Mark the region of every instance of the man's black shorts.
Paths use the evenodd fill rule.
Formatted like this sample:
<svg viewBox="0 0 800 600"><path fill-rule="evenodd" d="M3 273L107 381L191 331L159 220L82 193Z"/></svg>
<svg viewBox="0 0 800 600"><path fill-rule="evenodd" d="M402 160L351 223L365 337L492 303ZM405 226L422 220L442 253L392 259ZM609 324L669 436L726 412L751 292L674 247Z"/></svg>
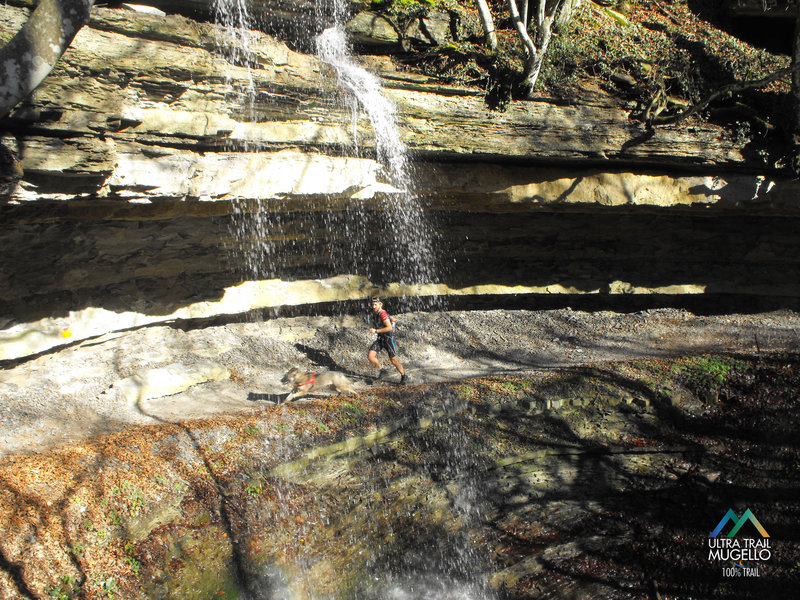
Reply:
<svg viewBox="0 0 800 600"><path fill-rule="evenodd" d="M389 358L393 358L398 354L393 336L387 336L379 335L370 347L369 349L378 353L383 349L387 352Z"/></svg>

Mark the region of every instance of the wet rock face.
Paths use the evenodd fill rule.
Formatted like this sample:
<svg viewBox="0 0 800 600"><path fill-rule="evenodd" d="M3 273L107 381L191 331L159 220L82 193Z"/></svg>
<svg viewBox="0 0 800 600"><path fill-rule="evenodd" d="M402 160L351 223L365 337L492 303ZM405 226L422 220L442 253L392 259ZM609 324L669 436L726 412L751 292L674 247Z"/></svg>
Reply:
<svg viewBox="0 0 800 600"><path fill-rule="evenodd" d="M281 235L264 247L255 248L233 237L237 225L235 217L174 214L168 218L132 218L123 220L97 219L54 209L43 219L39 210L28 209L29 216L0 229L6 249L0 275L0 313L18 315L21 320L36 320L90 306L119 311L134 310L151 315L168 314L195 302L220 300L228 289L247 279L298 281L324 279L334 274L360 272L375 285L390 285L379 255L352 256L353 243L341 235L349 223L345 216L305 212L272 216L263 227L281 226ZM517 286L531 294L706 293L797 296L796 282L780 277L780 270L792 268L800 258L794 242L797 220L780 217L725 215L707 217L620 209L594 213L487 213L455 212L437 215L442 235L438 268L441 284L455 290L495 293ZM246 260L266 257L255 272L248 272ZM372 215L363 224L380 232L380 217ZM372 237L365 242L377 245L380 240Z"/></svg>
<svg viewBox="0 0 800 600"><path fill-rule="evenodd" d="M383 166L370 157L374 142L365 118L354 125L331 68L259 30L249 35L250 56L231 58L221 50L238 43L208 21L208 13L185 1L176 16L98 8L45 83L5 121L0 158L0 318L3 324L1 358L13 358L50 348L62 328L57 319L88 322L88 309L131 313L141 322L172 317L188 318L285 305L351 301L379 290L390 295L424 295L681 294L709 292L795 298L795 283L778 275L797 268L795 183L760 175L720 129L707 125L645 132L620 109L594 98L574 107L541 100L515 103L504 113L489 112L479 91L440 85L431 79L395 71L386 57L364 57L384 79L385 94L396 104L401 134L416 160L414 189L429 221L435 224L433 272L426 281L397 275L408 257L398 256L386 233L396 217L386 212L387 201L398 195ZM269 1L258 9L276 19L310 24L313 3ZM6 4L0 10L0 39L8 39L26 19L26 10ZM250 304L222 305L247 281L262 287ZM261 29L289 39L278 26L259 21Z"/></svg>

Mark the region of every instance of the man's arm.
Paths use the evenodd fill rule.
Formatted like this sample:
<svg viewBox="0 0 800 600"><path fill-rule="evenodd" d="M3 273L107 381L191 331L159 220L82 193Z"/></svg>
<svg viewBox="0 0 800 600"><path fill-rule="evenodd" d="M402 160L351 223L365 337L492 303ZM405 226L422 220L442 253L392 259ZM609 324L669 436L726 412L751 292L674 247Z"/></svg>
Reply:
<svg viewBox="0 0 800 600"><path fill-rule="evenodd" d="M387 314L382 320L384 326L381 328L370 328L370 332L378 334L379 333L387 333L393 331L393 326L390 318Z"/></svg>

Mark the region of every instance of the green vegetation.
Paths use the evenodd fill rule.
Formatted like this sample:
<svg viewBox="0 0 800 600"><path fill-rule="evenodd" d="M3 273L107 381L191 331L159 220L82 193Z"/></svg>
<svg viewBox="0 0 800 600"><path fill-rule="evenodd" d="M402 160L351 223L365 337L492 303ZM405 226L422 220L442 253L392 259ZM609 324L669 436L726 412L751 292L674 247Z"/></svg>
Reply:
<svg viewBox="0 0 800 600"><path fill-rule="evenodd" d="M398 14L422 9L435 8L452 3L447 0L370 0L369 5L374 9L380 9L392 12Z"/></svg>
<svg viewBox="0 0 800 600"><path fill-rule="evenodd" d="M69 575L61 575L59 579L60 583L57 585L48 586L46 592L49 597L58 600L72 600L79 597L80 589L80 581L74 577Z"/></svg>
<svg viewBox="0 0 800 600"><path fill-rule="evenodd" d="M531 388L535 385L535 381L531 380L510 380L502 383L501 386L507 390L513 392L522 391L527 390Z"/></svg>
<svg viewBox="0 0 800 600"><path fill-rule="evenodd" d="M535 90L536 94L579 103L587 94L606 93L627 108L633 118L655 125L672 120L730 84L760 80L790 65L790 58L751 46L718 27L706 13L719 9L714 2L677 0L666 5L648 0L620 0L613 8L590 1L582 3L555 29ZM483 87L489 107L502 111L523 92L517 87L525 56L518 41L504 1L490 2L498 35L498 50L492 53L486 45L474 2L456 2L449 0L386 0L370 4L398 25L432 10L450 15L454 39L437 47L404 47L398 59L404 69L418 71L453 84ZM747 146L753 158L772 166L782 166L787 159L787 144L791 143L783 124L792 104L788 76L764 86L722 94L691 118L711 121L729 128L738 148ZM536 39L535 26L531 26L531 36Z"/></svg>
<svg viewBox="0 0 800 600"><path fill-rule="evenodd" d="M112 486L110 492L111 496L110 500L115 502L123 512L132 517L136 517L141 513L145 506L145 498L143 492L127 481L123 481L120 486ZM112 511L112 515L117 514L116 511Z"/></svg>
<svg viewBox="0 0 800 600"><path fill-rule="evenodd" d="M696 390L718 391L733 371L745 371L750 367L746 362L734 358L723 356L702 356L689 359L681 363L676 363L673 367L675 374L683 373L692 387Z"/></svg>
<svg viewBox="0 0 800 600"><path fill-rule="evenodd" d="M127 555L125 560L130 568L134 575L138 577L140 571L141 565L139 561L135 556L135 545L131 543L126 543L124 549Z"/></svg>
<svg viewBox="0 0 800 600"><path fill-rule="evenodd" d="M259 497L263 492L263 482L259 479L255 479L250 482L246 484L244 490L250 497L255 498Z"/></svg>
<svg viewBox="0 0 800 600"><path fill-rule="evenodd" d="M108 598L109 600L113 600L118 592L118 585L115 578L104 573L100 573L96 578L95 583L95 587L97 590L97 597L102 598Z"/></svg>
<svg viewBox="0 0 800 600"><path fill-rule="evenodd" d="M341 404L341 412L339 416L342 421L346 423L353 424L360 420L366 413L365 409L359 405L349 401L343 401Z"/></svg>
<svg viewBox="0 0 800 600"><path fill-rule="evenodd" d="M639 104L641 110L660 93L665 104L662 108L663 113L675 112L689 102L698 102L704 96L733 81L754 80L768 75L788 65L789 59L756 49L720 30L716 30L680 3L673 7L684 20L678 24L647 1L632 7L628 25L622 24L607 11L590 2L575 11L571 20L552 44L543 76L550 91L568 94L580 79L592 78L607 92L625 97ZM788 84L784 84L783 91L788 93Z"/></svg>
<svg viewBox="0 0 800 600"><path fill-rule="evenodd" d="M454 388L459 398L461 398L465 400L469 400L475 398L475 392L473 387L468 385L461 385Z"/></svg>
<svg viewBox="0 0 800 600"><path fill-rule="evenodd" d="M85 544L79 543L71 543L68 547L68 551L71 556L79 560L83 558L85 551Z"/></svg>

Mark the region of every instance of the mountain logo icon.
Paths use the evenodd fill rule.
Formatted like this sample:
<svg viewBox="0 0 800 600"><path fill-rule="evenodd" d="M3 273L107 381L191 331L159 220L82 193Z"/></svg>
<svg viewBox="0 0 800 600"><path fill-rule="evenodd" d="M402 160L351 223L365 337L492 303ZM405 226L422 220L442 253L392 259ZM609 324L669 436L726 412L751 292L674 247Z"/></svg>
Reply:
<svg viewBox="0 0 800 600"><path fill-rule="evenodd" d="M733 522L733 527L727 535L728 539L734 537L748 520L754 525L763 538L769 538L770 536L748 507L740 518L734 511L730 508L709 536L711 538L716 538L728 522Z"/></svg>

